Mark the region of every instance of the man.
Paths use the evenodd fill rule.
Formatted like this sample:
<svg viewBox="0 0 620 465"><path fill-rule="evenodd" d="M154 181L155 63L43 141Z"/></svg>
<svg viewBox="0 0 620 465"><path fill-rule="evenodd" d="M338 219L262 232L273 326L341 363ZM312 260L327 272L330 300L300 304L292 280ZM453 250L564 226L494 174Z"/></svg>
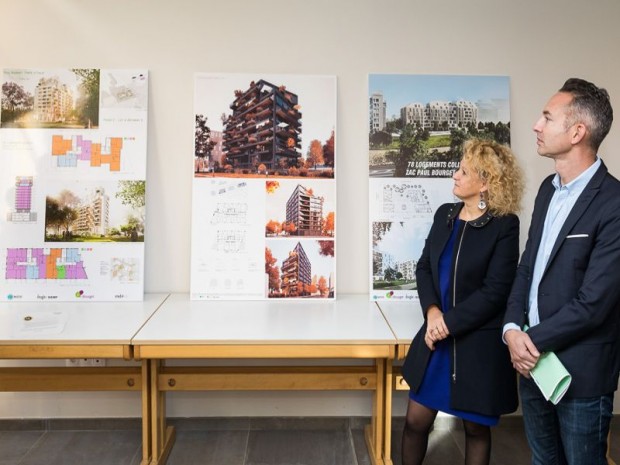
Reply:
<svg viewBox="0 0 620 465"><path fill-rule="evenodd" d="M620 366L620 182L610 175L596 151L609 131L613 118L608 92L584 80L572 78L546 104L542 115L533 128L537 136L538 154L554 160L556 173L543 181L536 198L528 237L508 303L504 324L504 335L514 367L520 374L520 392L525 427L534 465L606 465L607 439ZM529 374L542 353L551 351L556 354L572 376L570 388L557 406L546 401Z"/></svg>

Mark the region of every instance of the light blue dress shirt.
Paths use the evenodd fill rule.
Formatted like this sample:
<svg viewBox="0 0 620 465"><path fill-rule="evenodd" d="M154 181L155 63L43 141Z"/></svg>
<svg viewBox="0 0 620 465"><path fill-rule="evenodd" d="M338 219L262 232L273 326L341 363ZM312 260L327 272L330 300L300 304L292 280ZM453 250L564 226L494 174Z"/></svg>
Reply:
<svg viewBox="0 0 620 465"><path fill-rule="evenodd" d="M555 191L549 205L540 244L535 262L529 296L528 307L529 327L535 326L540 322L537 297L539 285L550 255L560 231L577 200L602 163L598 156L595 162L576 178L562 187L559 174L556 174L552 181ZM502 330L504 334L510 329L522 329L513 323L507 323Z"/></svg>

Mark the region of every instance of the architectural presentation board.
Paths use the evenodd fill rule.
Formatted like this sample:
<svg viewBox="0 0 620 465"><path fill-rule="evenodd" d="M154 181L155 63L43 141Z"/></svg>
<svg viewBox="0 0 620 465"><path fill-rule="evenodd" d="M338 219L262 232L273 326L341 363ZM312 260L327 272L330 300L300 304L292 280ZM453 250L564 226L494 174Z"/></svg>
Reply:
<svg viewBox="0 0 620 465"><path fill-rule="evenodd" d="M218 74L196 74L194 95L195 129L192 217L191 276L191 299L329 299L335 297L335 236L336 188L335 177L336 77L327 76Z"/></svg>
<svg viewBox="0 0 620 465"><path fill-rule="evenodd" d="M0 127L0 301L73 301L77 300L116 301L143 299L145 194L147 140L148 72L143 70L73 69L4 69L2 79Z"/></svg>
<svg viewBox="0 0 620 465"><path fill-rule="evenodd" d="M458 201L452 194L452 175L459 168L462 142L469 137L491 138L509 145L510 135L509 79L505 76L397 75L371 74L369 78L369 200L370 260L369 293L372 300L398 300L417 299L415 269L436 210L443 203Z"/></svg>

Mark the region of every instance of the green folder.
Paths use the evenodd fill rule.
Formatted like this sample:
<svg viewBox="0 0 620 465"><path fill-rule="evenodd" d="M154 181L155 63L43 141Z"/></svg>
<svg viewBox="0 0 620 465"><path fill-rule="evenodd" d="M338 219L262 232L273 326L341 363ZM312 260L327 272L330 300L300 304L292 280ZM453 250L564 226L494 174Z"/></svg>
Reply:
<svg viewBox="0 0 620 465"><path fill-rule="evenodd" d="M572 377L554 352L548 352L542 354L534 368L529 372L532 378L538 386L546 400L550 401L555 405L560 401L568 389L572 381Z"/></svg>
<svg viewBox="0 0 620 465"><path fill-rule="evenodd" d="M541 354L536 365L529 373L541 391L546 400L551 402L555 405L560 401L568 389L573 378L553 351ZM528 328L526 324L523 331L527 331Z"/></svg>

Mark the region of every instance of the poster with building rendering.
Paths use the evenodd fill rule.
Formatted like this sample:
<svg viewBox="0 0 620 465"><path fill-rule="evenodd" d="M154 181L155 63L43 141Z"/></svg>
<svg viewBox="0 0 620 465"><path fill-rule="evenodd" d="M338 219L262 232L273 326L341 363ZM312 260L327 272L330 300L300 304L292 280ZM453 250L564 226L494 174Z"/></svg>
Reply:
<svg viewBox="0 0 620 465"><path fill-rule="evenodd" d="M368 83L369 121L368 133L369 155L369 225L370 236L369 265L369 290L371 300L398 300L417 299L417 288L415 270L436 210L443 203L459 201L452 194L452 175L459 167L462 143L469 137L491 138L505 144L510 144L509 78L504 76L418 75L370 74Z"/></svg>
<svg viewBox="0 0 620 465"><path fill-rule="evenodd" d="M227 74L198 73L195 77L195 120L193 164L191 273L191 299L331 299L335 297L335 258L336 190L335 186L336 78L331 76Z"/></svg>
<svg viewBox="0 0 620 465"><path fill-rule="evenodd" d="M0 124L0 301L134 301L143 299L148 88L148 72L144 70L89 69L5 69L2 74Z"/></svg>

